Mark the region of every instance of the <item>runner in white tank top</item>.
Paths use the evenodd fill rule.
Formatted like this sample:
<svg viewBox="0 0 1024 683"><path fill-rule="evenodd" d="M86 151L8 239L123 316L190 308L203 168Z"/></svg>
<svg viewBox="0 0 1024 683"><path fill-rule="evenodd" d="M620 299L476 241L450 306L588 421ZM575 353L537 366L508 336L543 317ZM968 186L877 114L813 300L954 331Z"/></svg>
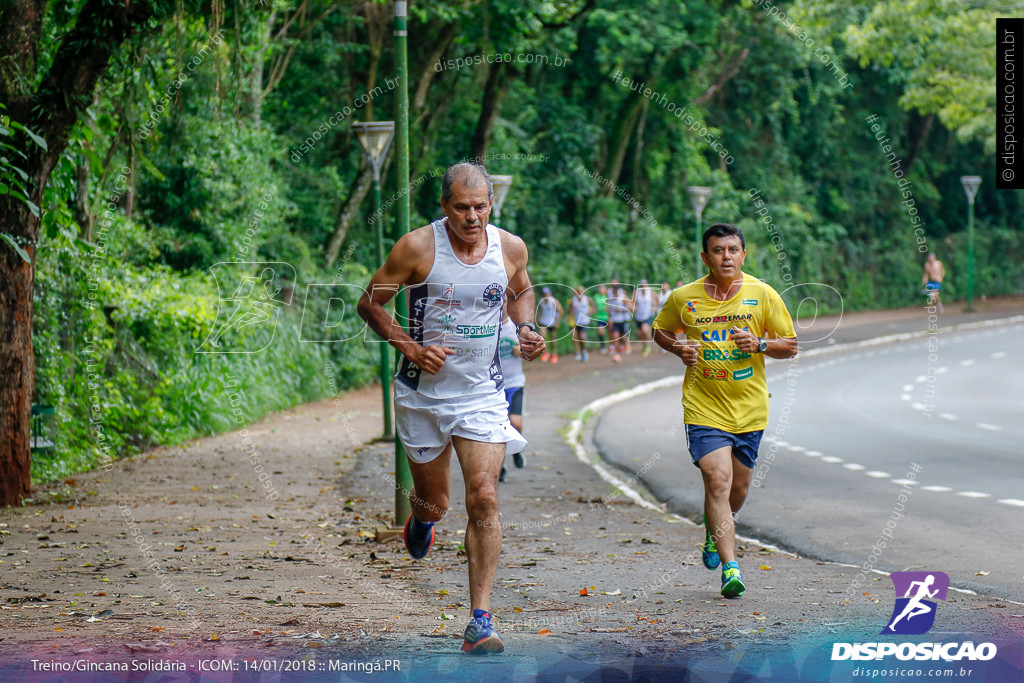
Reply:
<svg viewBox="0 0 1024 683"><path fill-rule="evenodd" d="M586 344L586 330L590 322L590 316L597 311L593 301L586 295L583 285L577 287L568 304L574 323L572 334L576 360L584 362L589 360Z"/></svg>
<svg viewBox="0 0 1024 683"><path fill-rule="evenodd" d="M551 350L550 355L546 353L541 356L540 361L555 364L559 361L555 343L557 330L560 320L564 314L564 310L560 302L553 296L550 287L543 287L542 292L543 296L538 305L538 324Z"/></svg>
<svg viewBox="0 0 1024 683"><path fill-rule="evenodd" d="M450 167L443 177L441 204L447 217L401 236L371 280L357 307L374 332L404 354L395 386L396 428L407 454L413 486L408 492L412 512L405 524L404 543L414 560L428 555L435 539L434 524L442 519L449 507L451 455L456 451L464 480L467 521L465 544L469 559L469 598L471 614L462 645L463 652L503 652L504 643L491 622L489 603L501 546L501 525L496 487L504 453L519 452L526 442L509 422L498 353L498 332L504 305L515 325L523 360L533 360L546 351L544 341L533 324L535 299L527 270L528 250L521 239L487 223L493 201L493 188L483 166L463 161ZM402 285L408 288L410 332L406 332L385 307Z"/></svg>
<svg viewBox="0 0 1024 683"><path fill-rule="evenodd" d="M506 316L501 324L498 350L505 383L504 393L508 406L508 414L510 422L515 429L522 434L525 397L525 388L526 378L524 373L518 336L513 322ZM512 457L517 468L524 468L525 460L522 452L515 452ZM499 481L505 481L507 472L503 463Z"/></svg>
<svg viewBox="0 0 1024 683"><path fill-rule="evenodd" d="M646 356L650 354L652 343L652 332L651 327L654 317L654 311L655 299L653 290L649 286L647 280L641 280L634 296L634 318L637 324L641 346L643 347L642 356Z"/></svg>

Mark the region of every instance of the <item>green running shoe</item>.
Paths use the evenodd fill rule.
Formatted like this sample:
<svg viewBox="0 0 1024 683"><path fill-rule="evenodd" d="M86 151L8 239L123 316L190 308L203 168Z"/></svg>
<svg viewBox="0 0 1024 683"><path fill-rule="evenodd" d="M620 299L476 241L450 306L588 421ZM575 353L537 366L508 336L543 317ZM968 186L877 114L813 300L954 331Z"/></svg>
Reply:
<svg viewBox="0 0 1024 683"><path fill-rule="evenodd" d="M723 569L721 594L727 598L731 598L740 597L746 589L742 579L742 575L738 567L738 563L734 561L725 564Z"/></svg>
<svg viewBox="0 0 1024 683"><path fill-rule="evenodd" d="M721 563L720 557L714 542L709 532L702 547L702 559L705 566L708 570L713 570L719 567Z"/></svg>
<svg viewBox="0 0 1024 683"><path fill-rule="evenodd" d="M721 563L720 557L714 542L708 530L706 533L706 539L702 547L702 559L705 566L710 570L717 569ZM707 527L706 515L704 518L704 525Z"/></svg>

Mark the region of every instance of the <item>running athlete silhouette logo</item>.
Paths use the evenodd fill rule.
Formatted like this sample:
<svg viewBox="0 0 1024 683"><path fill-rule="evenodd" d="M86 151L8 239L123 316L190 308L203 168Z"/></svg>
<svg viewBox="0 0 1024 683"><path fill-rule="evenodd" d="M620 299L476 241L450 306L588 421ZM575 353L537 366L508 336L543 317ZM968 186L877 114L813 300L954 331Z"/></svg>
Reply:
<svg viewBox="0 0 1024 683"><path fill-rule="evenodd" d="M897 597L890 621L881 634L894 634L911 635L924 634L933 626L937 608L936 603L928 598L945 601L949 583L949 577L944 572L894 572L891 576Z"/></svg>
<svg viewBox="0 0 1024 683"><path fill-rule="evenodd" d="M291 295L282 295L282 289L275 284L282 279L295 281L295 271L289 264L278 262L255 263L243 262L221 262L210 267L209 271L217 281L219 296L217 317L209 334L195 350L196 353L255 353L265 350L273 341L282 307L291 304ZM254 334L260 328L265 334Z"/></svg>

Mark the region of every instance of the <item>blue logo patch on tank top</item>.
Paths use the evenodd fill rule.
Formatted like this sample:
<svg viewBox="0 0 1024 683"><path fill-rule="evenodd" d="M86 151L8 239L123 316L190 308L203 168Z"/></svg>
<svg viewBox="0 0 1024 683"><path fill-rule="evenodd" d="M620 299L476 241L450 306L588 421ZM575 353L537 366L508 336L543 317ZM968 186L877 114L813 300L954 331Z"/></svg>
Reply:
<svg viewBox="0 0 1024 683"><path fill-rule="evenodd" d="M486 286L483 292L483 300L487 308L492 308L501 304L503 300L504 287L497 283L493 283L487 286Z"/></svg>

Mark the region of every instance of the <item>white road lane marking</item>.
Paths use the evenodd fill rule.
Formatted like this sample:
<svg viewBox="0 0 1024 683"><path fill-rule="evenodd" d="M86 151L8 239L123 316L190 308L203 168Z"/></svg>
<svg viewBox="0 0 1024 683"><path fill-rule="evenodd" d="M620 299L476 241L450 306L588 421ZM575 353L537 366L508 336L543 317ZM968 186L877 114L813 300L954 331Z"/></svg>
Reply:
<svg viewBox="0 0 1024 683"><path fill-rule="evenodd" d="M818 457L822 455L822 451L812 450L808 450L804 452L804 454L811 457Z"/></svg>
<svg viewBox="0 0 1024 683"><path fill-rule="evenodd" d="M997 352L991 353L989 357L992 359L997 359L1005 357L1008 353L1005 351L1001 351Z"/></svg>
<svg viewBox="0 0 1024 683"><path fill-rule="evenodd" d="M854 471L859 471L867 469L862 465L854 463L848 463L843 465L844 468Z"/></svg>
<svg viewBox="0 0 1024 683"><path fill-rule="evenodd" d="M954 415L949 413L940 413L939 416L940 418L945 419L950 421L954 421L958 420L957 416Z"/></svg>
<svg viewBox="0 0 1024 683"><path fill-rule="evenodd" d="M985 423L977 423L977 427L985 430L997 432L998 431L1002 431L1002 428L998 426Z"/></svg>
<svg viewBox="0 0 1024 683"><path fill-rule="evenodd" d="M954 490L950 487L935 485L931 485L922 487L922 490L933 492L949 492Z"/></svg>
<svg viewBox="0 0 1024 683"><path fill-rule="evenodd" d="M864 472L867 476L875 478L888 478L892 476L889 473L875 470L876 471L870 471Z"/></svg>
<svg viewBox="0 0 1024 683"><path fill-rule="evenodd" d="M1009 505L1021 507L1024 507L1024 500L1009 498L1011 499L999 499L997 502Z"/></svg>
<svg viewBox="0 0 1024 683"><path fill-rule="evenodd" d="M971 366L975 364L975 360L973 359L966 359L968 360L964 360L959 364L963 367L966 367Z"/></svg>
<svg viewBox="0 0 1024 683"><path fill-rule="evenodd" d="M975 498L975 499L991 497L989 493L985 493L973 491L966 491L964 492L957 492L956 495L968 498Z"/></svg>
<svg viewBox="0 0 1024 683"><path fill-rule="evenodd" d="M841 463L843 459L833 456L824 456L820 459L825 462L834 464L837 463Z"/></svg>

